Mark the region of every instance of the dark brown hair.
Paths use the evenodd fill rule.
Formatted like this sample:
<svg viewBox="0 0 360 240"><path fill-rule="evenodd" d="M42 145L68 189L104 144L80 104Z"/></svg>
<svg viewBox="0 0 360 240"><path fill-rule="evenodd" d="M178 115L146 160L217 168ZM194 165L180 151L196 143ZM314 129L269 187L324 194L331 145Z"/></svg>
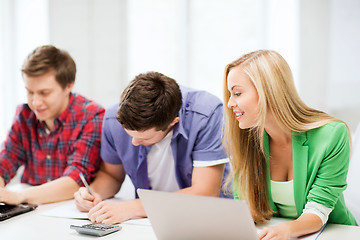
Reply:
<svg viewBox="0 0 360 240"><path fill-rule="evenodd" d="M139 131L144 131L153 128L164 131L167 130L172 121L177 117L182 104L182 95L179 86L175 80L157 72L147 72L147 73L137 75L125 89L122 94L117 114L118 114L117 119L125 129Z"/></svg>
<svg viewBox="0 0 360 240"><path fill-rule="evenodd" d="M28 56L25 60L21 70L23 74L31 77L35 77L43 75L51 71L55 71L55 77L57 82L64 88L69 84L75 82L76 69L76 65L69 53L63 50L57 48L51 45L45 45L37 48L32 52Z"/></svg>

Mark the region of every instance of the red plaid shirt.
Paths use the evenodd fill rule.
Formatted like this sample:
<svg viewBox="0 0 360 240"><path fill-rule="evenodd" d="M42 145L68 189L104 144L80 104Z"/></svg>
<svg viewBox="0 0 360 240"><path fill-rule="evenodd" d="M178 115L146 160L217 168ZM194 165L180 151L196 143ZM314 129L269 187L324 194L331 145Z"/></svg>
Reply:
<svg viewBox="0 0 360 240"><path fill-rule="evenodd" d="M80 95L75 94L71 94L69 104L66 110L59 115L54 121L55 125L55 130L47 134L44 122L39 121L26 103L17 108L16 115L12 126L1 149L0 158L0 176L2 176L7 184L14 176L17 170L21 165L25 165L23 174L21 178L21 182L33 185L39 185L63 176L68 176L75 180L79 185L82 185L79 173L83 172L88 181L95 177L96 172L100 165L100 142L102 123L104 112L102 107Z"/></svg>

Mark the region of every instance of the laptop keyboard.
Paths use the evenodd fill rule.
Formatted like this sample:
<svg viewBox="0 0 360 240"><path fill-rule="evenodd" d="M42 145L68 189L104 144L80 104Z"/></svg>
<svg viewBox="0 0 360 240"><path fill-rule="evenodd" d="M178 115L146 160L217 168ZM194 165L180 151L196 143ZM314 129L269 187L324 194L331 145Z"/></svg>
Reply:
<svg viewBox="0 0 360 240"><path fill-rule="evenodd" d="M0 202L0 221L7 219L20 214L34 210L37 206L37 205L26 204L12 205L7 204Z"/></svg>
<svg viewBox="0 0 360 240"><path fill-rule="evenodd" d="M18 206L14 205L8 205L6 204L0 203L0 213L5 214L9 212L15 208L19 207Z"/></svg>

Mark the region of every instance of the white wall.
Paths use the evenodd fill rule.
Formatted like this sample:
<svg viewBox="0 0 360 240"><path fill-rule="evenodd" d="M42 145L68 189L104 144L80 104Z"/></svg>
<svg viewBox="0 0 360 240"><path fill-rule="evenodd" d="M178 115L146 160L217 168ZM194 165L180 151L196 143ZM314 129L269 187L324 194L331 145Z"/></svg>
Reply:
<svg viewBox="0 0 360 240"><path fill-rule="evenodd" d="M127 83L138 73L150 70L160 71L176 79L181 83L192 87L204 89L222 97L221 84L224 66L245 52L261 48L271 48L281 53L289 63L293 71L297 88L302 98L308 105L328 112L346 121L353 131L360 120L360 98L356 97L360 87L359 75L356 71L360 52L360 1L354 0L276 0L238 1L228 0L224 1L208 0L174 0L170 1L158 0L149 1L143 0L92 0L62 1L50 0L50 39L53 44L69 50L78 64L78 72L76 90L106 106L119 99L119 95Z"/></svg>
<svg viewBox="0 0 360 240"><path fill-rule="evenodd" d="M360 92L360 75L355 71L359 68L360 40L360 1L356 0L319 0L315 1L311 0L301 0L299 4L300 27L299 34L300 72L299 91L301 96L308 105L325 111L347 122L353 132L360 121L360 98L357 97Z"/></svg>
<svg viewBox="0 0 360 240"><path fill-rule="evenodd" d="M25 89L21 75L21 67L26 56L35 48L40 45L49 44L48 27L49 29L48 8L48 0L0 0L0 144L2 143L10 127L15 114L16 106L26 101Z"/></svg>
<svg viewBox="0 0 360 240"><path fill-rule="evenodd" d="M1 78L6 73L7 82L16 81L16 84L4 86L1 80L1 90L12 94L10 99L3 94L0 95L0 138L2 142L5 131L10 125L15 105L21 103L25 98L14 97L20 92L24 92L19 70L21 63L26 55L19 55L19 49L27 54L35 45L50 43L69 51L77 63L78 71L75 87L75 91L97 101L105 107L118 100L123 89L134 76L143 71L154 70L162 72L191 87L208 90L221 98L223 70L226 64L246 52L261 48L269 48L279 51L289 63L294 73L296 85L301 96L308 105L328 112L346 121L353 131L360 120L360 99L357 95L360 88L360 78L357 71L360 53L360 1L356 0L173 0L44 0L33 1L27 8L27 0L3 0L0 4L9 3L12 11L3 10L1 20L8 14L10 23L1 21L2 30L7 29L5 34L1 34L1 56L8 56L1 59ZM19 20L31 23L35 19L32 14L40 12L31 10L34 2L42 2L44 7L49 9L49 15L33 24L16 26ZM34 30L48 28L48 40L35 41L41 34L33 34ZM12 47L2 44L17 41ZM21 14L17 9L22 6ZM8 63L12 63L10 67L6 67Z"/></svg>
<svg viewBox="0 0 360 240"><path fill-rule="evenodd" d="M265 0L173 0L169 1L163 0L119 0L79 0L75 1L69 0L60 1L50 0L50 39L52 43L61 48L65 48L73 55L78 66L78 73L75 90L107 106L118 99L125 85L139 73L152 70L161 72L190 87L199 88L209 91L221 98L222 94L222 83L223 71L226 64L248 51L266 47L266 42L263 31L264 27L266 6L262 4ZM227 36L230 30L232 37Z"/></svg>
<svg viewBox="0 0 360 240"><path fill-rule="evenodd" d="M127 51L128 47L127 40L127 1L123 0L64 0L60 1L54 0L50 0L50 39L51 43L60 48L66 49L73 57L77 65L77 73L74 91L82 94L89 98L95 100L106 107L120 98L120 95L127 82Z"/></svg>
<svg viewBox="0 0 360 240"><path fill-rule="evenodd" d="M340 118L344 119L350 126L353 131L360 121L360 75L358 71L360 67L360 1L356 0L332 0L330 11L330 31L328 72L328 76L326 84L327 92L326 100L329 107L329 112Z"/></svg>
<svg viewBox="0 0 360 240"><path fill-rule="evenodd" d="M299 76L299 92L305 103L312 107L319 108L325 110L326 106L326 102L328 70L329 46L330 36L329 32L330 14L330 1L326 0L319 0L315 1L309 0L299 1L299 59L299 65L300 69Z"/></svg>

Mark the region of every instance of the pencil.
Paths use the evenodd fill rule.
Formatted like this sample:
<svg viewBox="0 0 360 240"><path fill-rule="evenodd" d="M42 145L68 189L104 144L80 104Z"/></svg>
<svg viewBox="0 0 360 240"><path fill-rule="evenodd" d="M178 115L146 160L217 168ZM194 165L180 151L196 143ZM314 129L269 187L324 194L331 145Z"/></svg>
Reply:
<svg viewBox="0 0 360 240"><path fill-rule="evenodd" d="M89 193L93 196L94 196L90 188L90 187L84 177L82 173L80 171L79 175L82 181Z"/></svg>

